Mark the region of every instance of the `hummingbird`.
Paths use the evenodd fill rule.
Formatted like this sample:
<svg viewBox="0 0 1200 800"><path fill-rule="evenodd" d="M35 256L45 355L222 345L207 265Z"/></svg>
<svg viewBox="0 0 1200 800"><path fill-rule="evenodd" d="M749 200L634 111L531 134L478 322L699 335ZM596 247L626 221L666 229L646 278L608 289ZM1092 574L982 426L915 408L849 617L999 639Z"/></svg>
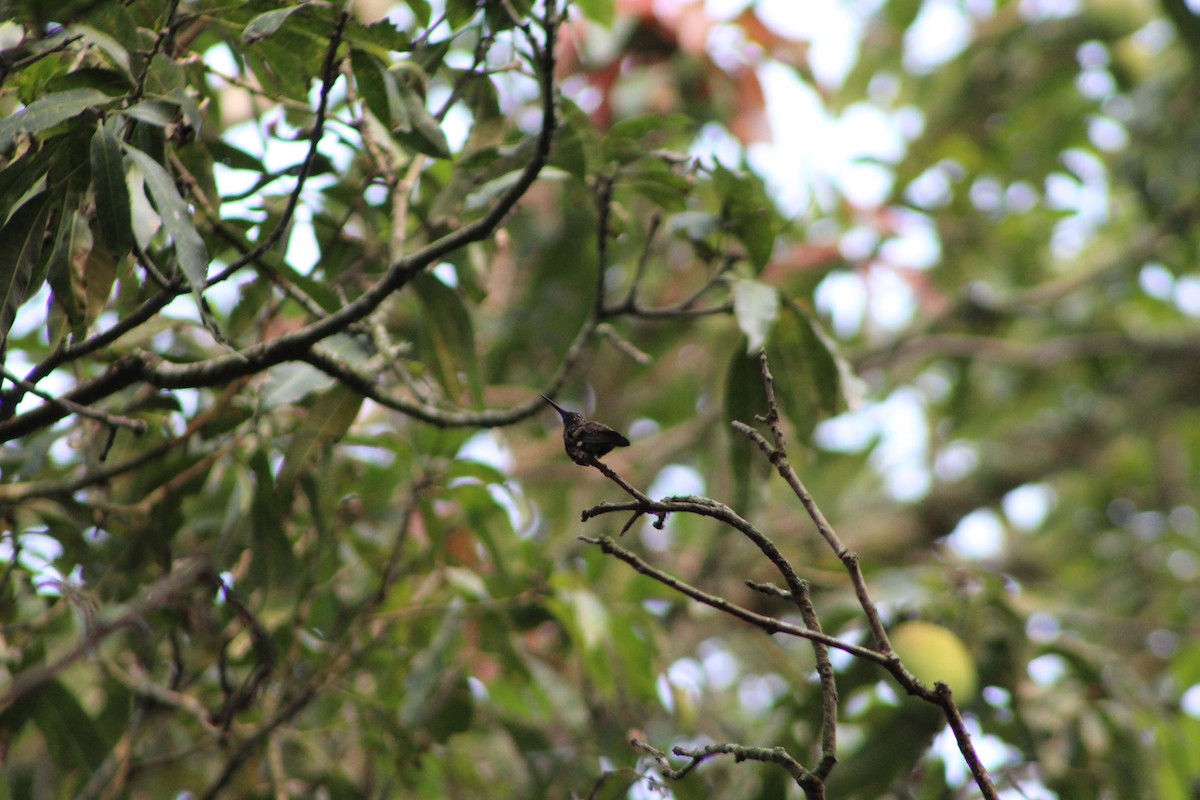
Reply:
<svg viewBox="0 0 1200 800"><path fill-rule="evenodd" d="M541 395L559 414L563 423L563 433L564 449L571 460L578 464L587 465L592 458L599 458L608 453L615 447L624 447L630 444L626 437L604 424L584 418L581 414L563 409L545 395Z"/></svg>

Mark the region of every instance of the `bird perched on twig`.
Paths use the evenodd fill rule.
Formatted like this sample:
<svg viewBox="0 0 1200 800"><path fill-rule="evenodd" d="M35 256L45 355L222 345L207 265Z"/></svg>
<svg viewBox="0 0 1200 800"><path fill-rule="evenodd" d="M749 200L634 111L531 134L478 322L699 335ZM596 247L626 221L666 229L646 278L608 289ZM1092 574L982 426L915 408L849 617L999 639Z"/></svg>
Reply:
<svg viewBox="0 0 1200 800"><path fill-rule="evenodd" d="M593 457L597 459L608 453L615 447L624 447L630 444L626 437L604 424L587 419L580 414L563 409L543 394L543 399L557 411L562 419L564 448L568 456L577 464L588 465Z"/></svg>

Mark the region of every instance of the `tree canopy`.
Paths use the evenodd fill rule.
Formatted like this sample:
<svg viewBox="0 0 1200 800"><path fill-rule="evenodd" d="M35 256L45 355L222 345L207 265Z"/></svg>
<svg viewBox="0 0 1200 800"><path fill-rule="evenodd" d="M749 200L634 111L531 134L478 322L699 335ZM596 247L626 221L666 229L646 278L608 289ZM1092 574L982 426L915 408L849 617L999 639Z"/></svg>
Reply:
<svg viewBox="0 0 1200 800"><path fill-rule="evenodd" d="M1200 77L1200 19L1187 3L889 0L801 10L785 2L414 0L402 3L12 0L0 16L0 733L5 797L883 797L1192 798L1200 775ZM563 446L561 422L540 395L621 431L632 443L597 458Z"/></svg>

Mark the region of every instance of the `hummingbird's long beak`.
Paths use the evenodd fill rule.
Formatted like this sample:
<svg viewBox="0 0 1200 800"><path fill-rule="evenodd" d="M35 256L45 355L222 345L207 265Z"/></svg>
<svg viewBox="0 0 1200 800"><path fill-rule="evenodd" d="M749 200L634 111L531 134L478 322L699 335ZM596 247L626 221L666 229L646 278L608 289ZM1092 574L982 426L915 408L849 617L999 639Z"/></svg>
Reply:
<svg viewBox="0 0 1200 800"><path fill-rule="evenodd" d="M541 397L555 409L556 409L561 416L566 414L567 412L552 400L544 395L540 395Z"/></svg>

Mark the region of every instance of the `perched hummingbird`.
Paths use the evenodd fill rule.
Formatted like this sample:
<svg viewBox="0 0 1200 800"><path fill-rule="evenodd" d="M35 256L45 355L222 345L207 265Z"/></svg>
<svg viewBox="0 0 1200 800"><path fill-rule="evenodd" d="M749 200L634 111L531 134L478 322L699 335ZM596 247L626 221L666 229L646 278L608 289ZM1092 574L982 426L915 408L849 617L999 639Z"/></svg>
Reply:
<svg viewBox="0 0 1200 800"><path fill-rule="evenodd" d="M576 464L587 465L592 457L599 458L610 452L615 447L624 447L630 444L626 437L604 424L584 418L581 414L563 409L543 394L542 396L559 414L563 423L563 440L566 453Z"/></svg>

